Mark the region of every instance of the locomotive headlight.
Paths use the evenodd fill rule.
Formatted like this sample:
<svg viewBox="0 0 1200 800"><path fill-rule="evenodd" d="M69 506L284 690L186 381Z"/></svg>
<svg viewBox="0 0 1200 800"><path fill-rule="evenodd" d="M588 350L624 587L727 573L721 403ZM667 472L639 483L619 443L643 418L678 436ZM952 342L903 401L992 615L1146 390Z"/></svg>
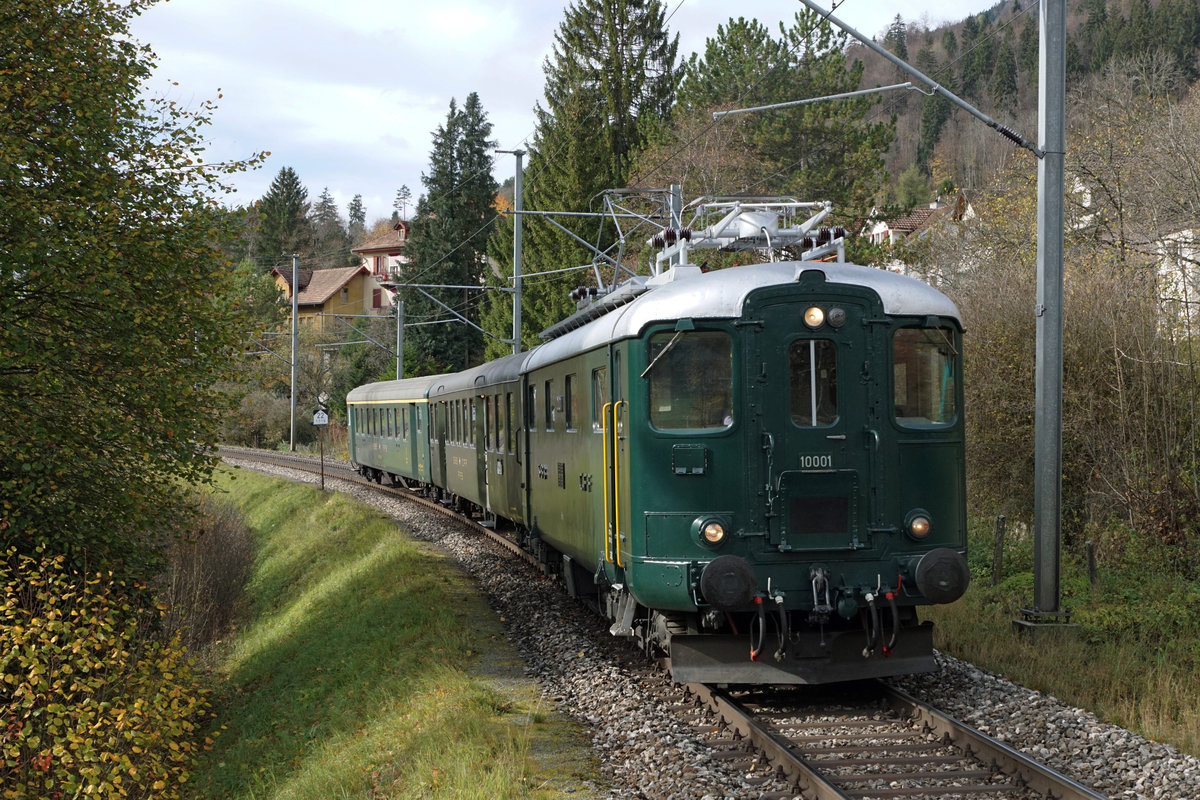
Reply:
<svg viewBox="0 0 1200 800"><path fill-rule="evenodd" d="M925 539L931 531L932 524L928 514L922 510L914 510L908 514L905 524L905 531L913 538L919 540Z"/></svg>
<svg viewBox="0 0 1200 800"><path fill-rule="evenodd" d="M725 541L727 534L725 524L718 519L708 517L695 519L692 526L693 533L703 545L710 547L718 547Z"/></svg>
<svg viewBox="0 0 1200 800"><path fill-rule="evenodd" d="M707 524L702 530L702 535L705 541L711 544L718 544L724 540L726 534L723 525L719 522L714 521Z"/></svg>
<svg viewBox="0 0 1200 800"><path fill-rule="evenodd" d="M819 307L814 306L807 309L804 313L803 317L805 324L809 327L814 329L818 327L824 322L825 316L824 311Z"/></svg>

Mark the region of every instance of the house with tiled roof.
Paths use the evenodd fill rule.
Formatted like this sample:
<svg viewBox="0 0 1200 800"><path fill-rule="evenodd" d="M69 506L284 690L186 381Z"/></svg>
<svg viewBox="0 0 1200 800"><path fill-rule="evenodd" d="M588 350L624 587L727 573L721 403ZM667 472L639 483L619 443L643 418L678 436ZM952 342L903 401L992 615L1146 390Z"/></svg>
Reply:
<svg viewBox="0 0 1200 800"><path fill-rule="evenodd" d="M394 299L394 292L381 284L399 274L401 265L407 262L407 258L404 254L410 231L409 224L403 220L396 220L389 229L381 232L355 247L351 248L351 252L359 257L363 266L367 268L370 274L372 308L379 309L390 307Z"/></svg>
<svg viewBox="0 0 1200 800"><path fill-rule="evenodd" d="M894 245L901 240L913 236L920 238L928 234L941 220L950 219L958 221L975 218L975 212L961 191L948 203L940 197L928 206L915 208L903 216L890 220L874 217L864 233L874 245Z"/></svg>
<svg viewBox="0 0 1200 800"><path fill-rule="evenodd" d="M362 265L346 268L318 270L298 270L297 316L301 325L313 326L314 330L333 330L337 323L331 318L337 314L350 315L360 315L371 312L372 286L370 271ZM290 304L292 294L292 268L275 268L271 273L277 287L285 296Z"/></svg>

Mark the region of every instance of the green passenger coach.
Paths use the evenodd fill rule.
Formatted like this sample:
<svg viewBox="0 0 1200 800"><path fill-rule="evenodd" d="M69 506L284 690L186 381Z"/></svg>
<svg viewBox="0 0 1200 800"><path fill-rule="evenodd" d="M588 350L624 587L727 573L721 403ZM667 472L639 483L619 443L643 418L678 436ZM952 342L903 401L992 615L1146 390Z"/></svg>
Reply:
<svg viewBox="0 0 1200 800"><path fill-rule="evenodd" d="M370 477L414 482L491 520L510 522L521 541L562 577L567 590L607 615L614 635L632 636L669 654L676 680L730 683L822 683L934 669L930 624L918 621L918 606L955 601L967 587L962 397L962 324L953 302L928 285L892 272L842 263L795 261L744 266L706 273L686 265L635 279L582 304L578 313L546 332L549 341L532 350L460 373L359 387L349 395L352 459ZM387 423L390 413L411 424Z"/></svg>

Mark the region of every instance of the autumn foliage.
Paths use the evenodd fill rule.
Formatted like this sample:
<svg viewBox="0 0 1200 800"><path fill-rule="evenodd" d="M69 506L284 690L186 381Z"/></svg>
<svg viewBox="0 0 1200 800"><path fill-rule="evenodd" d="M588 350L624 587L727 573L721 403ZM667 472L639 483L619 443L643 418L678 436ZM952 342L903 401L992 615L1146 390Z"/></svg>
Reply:
<svg viewBox="0 0 1200 800"><path fill-rule="evenodd" d="M0 564L0 763L0 798L72 798L82 796L137 798L178 798L197 752L208 743L196 731L207 715L207 701L176 638L163 643L150 634L159 612L139 609L121 584L101 574L86 576L68 570L64 556L18 556L11 550Z"/></svg>

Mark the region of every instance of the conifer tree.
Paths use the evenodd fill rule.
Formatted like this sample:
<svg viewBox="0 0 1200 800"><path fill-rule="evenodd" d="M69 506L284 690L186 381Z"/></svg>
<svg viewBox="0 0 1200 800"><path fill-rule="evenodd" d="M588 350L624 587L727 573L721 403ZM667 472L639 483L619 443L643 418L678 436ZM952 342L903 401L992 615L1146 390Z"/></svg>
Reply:
<svg viewBox="0 0 1200 800"><path fill-rule="evenodd" d="M312 245L312 232L307 216L310 207L307 191L292 168L285 165L272 181L267 193L258 202L259 229L252 252L255 259L261 266L268 267L275 265L285 253L309 253Z"/></svg>
<svg viewBox="0 0 1200 800"><path fill-rule="evenodd" d="M992 102L997 109L1005 108L1016 101L1017 91L1017 75L1015 55L1009 43L1005 42L997 50L990 86L990 91Z"/></svg>
<svg viewBox="0 0 1200 800"><path fill-rule="evenodd" d="M347 232L337 207L336 203L326 186L311 210L310 221L313 237L312 268L339 267L347 266L350 255L347 242Z"/></svg>
<svg viewBox="0 0 1200 800"><path fill-rule="evenodd" d="M857 90L863 64L847 67L844 47L847 38L810 11L796 14L791 26L780 25L778 38L773 38L760 23L731 20L707 41L703 57L693 57L685 67L679 93L681 109L709 111L719 106L773 104ZM760 181L752 188L756 194L801 193L810 199L829 199L846 215L864 214L885 174L881 157L892 139L891 122L868 122L867 117L878 101L863 99L814 104L748 115L721 123L745 125L761 166ZM746 191L751 187L730 187L728 191Z"/></svg>
<svg viewBox="0 0 1200 800"><path fill-rule="evenodd" d="M478 326L480 315L480 298L487 263L485 255L487 240L496 215L491 205L498 187L492 175L491 125L476 93L469 94L461 109L451 100L446 120L435 132L428 171L421 176L427 193L419 199L406 252L410 258L404 274L405 283L427 286L451 286L460 288L404 288L401 294L407 323L455 320L444 324L414 325L409 336L414 350L420 354L416 367L424 371L459 370L483 361L482 333L455 317L455 313Z"/></svg>
<svg viewBox="0 0 1200 800"><path fill-rule="evenodd" d="M653 131L669 119L679 70L676 65L678 38L667 36L663 3L658 0L576 0L567 8L555 36L553 50L543 66L546 77L544 101L536 106L537 125L529 155L524 206L531 210L593 211L593 198L602 190L625 186L633 158ZM570 313L568 291L582 279L570 273L528 279L524 282L523 323L525 344L537 343L536 333ZM525 272L543 272L591 263L592 257L586 248L548 223L524 223ZM488 330L502 339L511 336L511 299L498 293L489 296ZM511 227L490 246L505 283L512 272ZM609 243L600 237L597 221L560 220L567 227L586 240L605 246ZM492 341L489 354L505 352L509 347Z"/></svg>
<svg viewBox="0 0 1200 800"><path fill-rule="evenodd" d="M355 194L347 208L349 221L348 228L348 234L352 247L360 244L365 235L366 213L361 194Z"/></svg>

